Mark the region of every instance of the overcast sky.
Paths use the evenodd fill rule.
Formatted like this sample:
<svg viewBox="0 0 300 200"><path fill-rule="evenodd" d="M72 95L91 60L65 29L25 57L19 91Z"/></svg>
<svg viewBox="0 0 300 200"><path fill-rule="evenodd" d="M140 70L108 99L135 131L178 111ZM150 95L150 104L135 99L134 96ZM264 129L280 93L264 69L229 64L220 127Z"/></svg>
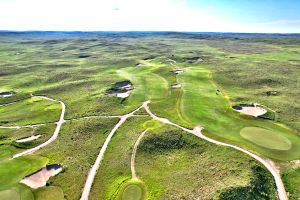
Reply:
<svg viewBox="0 0 300 200"><path fill-rule="evenodd" d="M300 33L300 0L191 0L0 0L0 30L54 30L71 31L75 30L88 31L187 31L210 32L259 32Z"/></svg>

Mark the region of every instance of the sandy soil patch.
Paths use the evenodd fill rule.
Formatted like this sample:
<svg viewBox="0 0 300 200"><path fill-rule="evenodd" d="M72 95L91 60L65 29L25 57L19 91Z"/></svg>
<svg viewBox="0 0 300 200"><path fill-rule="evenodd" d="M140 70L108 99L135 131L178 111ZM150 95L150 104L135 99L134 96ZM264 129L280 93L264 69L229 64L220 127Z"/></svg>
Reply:
<svg viewBox="0 0 300 200"><path fill-rule="evenodd" d="M123 81L115 83L114 86L106 91L109 94L114 95L120 98L127 98L130 94L130 93L133 89L133 85L130 81L126 80L128 81Z"/></svg>
<svg viewBox="0 0 300 200"><path fill-rule="evenodd" d="M56 164L54 165L49 165L28 176L21 180L20 183L22 183L34 189L45 186L50 177L54 176L61 172L62 170L62 169L61 165Z"/></svg>
<svg viewBox="0 0 300 200"><path fill-rule="evenodd" d="M182 69L176 69L172 71L173 73L177 75L178 74L180 74L184 72Z"/></svg>
<svg viewBox="0 0 300 200"><path fill-rule="evenodd" d="M256 117L260 116L268 112L267 111L267 110L261 107L260 107L256 104L241 104L239 105L231 107L235 110L235 111Z"/></svg>
<svg viewBox="0 0 300 200"><path fill-rule="evenodd" d="M172 89L176 89L181 88L181 84L177 83L176 84L172 84L171 87Z"/></svg>
<svg viewBox="0 0 300 200"><path fill-rule="evenodd" d="M0 92L0 97L4 98L12 96L16 93L12 92Z"/></svg>
<svg viewBox="0 0 300 200"><path fill-rule="evenodd" d="M117 93L117 97L122 98L127 98L129 95L129 91L128 91L121 93Z"/></svg>

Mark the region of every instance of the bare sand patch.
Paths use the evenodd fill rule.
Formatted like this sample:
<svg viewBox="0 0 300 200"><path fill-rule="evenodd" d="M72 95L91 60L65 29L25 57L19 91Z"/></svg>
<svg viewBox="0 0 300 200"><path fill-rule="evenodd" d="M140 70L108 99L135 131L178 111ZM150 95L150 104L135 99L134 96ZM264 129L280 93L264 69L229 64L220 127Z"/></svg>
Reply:
<svg viewBox="0 0 300 200"><path fill-rule="evenodd" d="M0 92L0 97L4 98L9 97L15 95L15 93L13 92Z"/></svg>
<svg viewBox="0 0 300 200"><path fill-rule="evenodd" d="M37 171L32 174L27 176L23 179L20 182L34 189L36 189L40 187L46 186L46 184L50 177L54 176L61 172L62 170L62 166L58 164L53 164L55 165L48 165L45 167Z"/></svg>
<svg viewBox="0 0 300 200"><path fill-rule="evenodd" d="M181 84L179 83L174 83L176 84L172 84L171 87L172 89L176 89L181 88Z"/></svg>
<svg viewBox="0 0 300 200"><path fill-rule="evenodd" d="M172 71L173 73L177 75L178 74L180 74L184 72L182 69L176 69Z"/></svg>
<svg viewBox="0 0 300 200"><path fill-rule="evenodd" d="M268 112L267 111L267 110L261 107L256 104L241 104L239 105L231 107L236 111L244 114L249 115L256 117L263 115Z"/></svg>
<svg viewBox="0 0 300 200"><path fill-rule="evenodd" d="M114 86L106 91L108 93L106 94L114 95L120 98L127 98L130 94L130 93L133 89L133 85L130 81L126 80L128 81L123 81L115 83Z"/></svg>

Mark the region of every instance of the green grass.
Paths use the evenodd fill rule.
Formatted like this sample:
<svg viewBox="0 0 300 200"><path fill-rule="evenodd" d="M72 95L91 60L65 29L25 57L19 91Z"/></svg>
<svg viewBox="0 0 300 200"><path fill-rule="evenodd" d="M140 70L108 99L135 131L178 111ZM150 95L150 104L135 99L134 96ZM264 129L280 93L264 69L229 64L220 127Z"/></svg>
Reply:
<svg viewBox="0 0 300 200"><path fill-rule="evenodd" d="M22 184L19 183L24 177L38 170L46 165L48 161L48 159L44 157L34 156L24 156L11 160L12 159L1 160L0 165L0 199L14 199L14 198L18 199L33 200L34 198L32 193L30 189Z"/></svg>
<svg viewBox="0 0 300 200"><path fill-rule="evenodd" d="M299 97L298 86L295 82L299 76L299 36L257 35L226 35L219 36L196 34L166 33L158 34L131 33L45 34L33 33L19 34L1 33L0 38L0 91L13 91L17 94L8 98L0 98L0 104L18 101L14 104L0 107L0 125L20 125L57 121L61 110L59 103L29 97L29 93L48 96L55 99L64 101L66 105L66 118L94 115L118 115L126 113L138 107L145 100L151 100L150 108L156 115L164 117L189 128L199 125L204 126L204 134L215 139L238 145L265 157L275 160L283 166L288 166L283 172L287 189L295 199L299 197L297 186L300 178L287 161L300 158L299 124ZM252 188L256 195L261 191L271 192L267 188L259 188L252 182L256 177L252 167L258 165L253 160L232 150L211 145L192 137L178 136L179 132L151 120L139 118L130 120L117 131L110 144L92 189L92 199L105 199L118 193L122 185L131 178L129 164L132 147L140 132L148 128L145 138L150 141L143 147L151 149L152 154L139 148L137 156L137 170L149 190L149 199L189 199L198 198L197 193L206 198L219 198L221 193L249 197L240 194ZM81 190L90 166L94 161L101 145L116 120L93 119L65 123L57 140L45 148L34 153L48 159L50 163L62 163L66 171L50 179L50 186L61 188L68 199L79 199ZM34 147L49 138L54 128L54 124L31 129L9 130L0 130L0 165L7 163L12 155L24 149ZM230 106L242 103L260 103L273 112L264 119L245 116L233 111ZM129 98L125 100L106 95L105 91L115 83L129 78L134 83L134 89ZM28 161L21 161L10 163L17 168L13 179L8 181L5 189L0 190L19 191L17 182L24 174L39 167L25 167L30 163L39 163L39 157ZM255 137L251 133L251 141L242 137L240 133L246 127L258 127L273 132ZM33 133L44 134L38 140L24 144L16 144L13 140ZM188 63L185 59L197 56L203 58L203 62ZM177 76L169 72L175 68L183 68L186 72ZM170 90L170 85L177 82L182 83L182 89ZM170 65L169 58L177 61L176 66ZM56 193L52 189L45 187L45 192ZM30 197L34 198L32 192L24 186ZM13 172L2 169L4 176ZM143 61L150 55L154 55L154 59ZM142 63L147 66L134 67L138 63ZM291 148L287 149L289 144L283 141L291 141ZM90 55L86 58L79 58L81 55ZM174 138L169 139L170 134L174 134ZM217 88L221 91L216 95ZM270 91L277 91L271 95ZM155 153L154 148L160 150Z"/></svg>
<svg viewBox="0 0 300 200"><path fill-rule="evenodd" d="M34 196L31 190L26 186L19 184L10 189L0 191L0 199L7 200L35 200Z"/></svg>
<svg viewBox="0 0 300 200"><path fill-rule="evenodd" d="M65 199L64 196L62 189L59 187L51 186L46 187L40 188L34 191L34 198L37 200L63 200Z"/></svg>
<svg viewBox="0 0 300 200"><path fill-rule="evenodd" d="M289 199L292 200L296 200L300 198L300 190L298 186L299 186L300 182L300 168L298 167L299 168L291 169L283 173L282 176L283 181L286 188L286 190L289 194Z"/></svg>
<svg viewBox="0 0 300 200"><path fill-rule="evenodd" d="M201 196L205 196L208 198L218 198L221 189L225 190L230 187L247 186L249 180L252 175L251 167L259 165L256 162L247 156L229 148L219 147L201 140L194 136L172 127L161 124L145 118L137 117L139 118L130 118L115 134L108 147L94 182L90 197L92 199L110 199L119 198L123 191L131 180L130 161L133 146L140 133L151 124L153 124L152 129L147 131L141 143L138 147L136 158L136 165L137 175L141 180L147 189L147 199L192 199ZM274 184L271 180L270 185Z"/></svg>
<svg viewBox="0 0 300 200"><path fill-rule="evenodd" d="M221 192L220 196L220 200L233 200L231 199L239 200L252 199L271 200L276 200L277 198L273 182L273 178L270 173L268 173L265 168L264 170L262 167L257 166L252 168L252 169L254 176L252 177L248 186L242 187L231 188Z"/></svg>
<svg viewBox="0 0 300 200"><path fill-rule="evenodd" d="M29 128L13 129L0 129L0 136L1 140L0 143L1 145L12 146L18 148L18 151L23 151L21 150L26 149L34 147L48 140L52 135L55 129L56 124L47 124L47 125L36 127ZM16 140L24 137L28 137L32 135L41 135L41 137L35 140L23 143L20 143L16 142Z"/></svg>
<svg viewBox="0 0 300 200"><path fill-rule="evenodd" d="M202 196L208 199L219 199L220 192L232 187L246 187L250 184L248 179L254 175L251 167L259 165L248 156L229 148L215 146L185 132L169 126L163 125L162 127L146 133L144 138L138 149L136 159L136 167L138 175L147 187L148 195L148 199L194 199ZM274 189L266 191L270 196L274 196ZM267 183L274 187L273 179L268 179ZM264 168L264 173L268 173ZM250 190L245 191L250 193Z"/></svg>
<svg viewBox="0 0 300 200"><path fill-rule="evenodd" d="M146 187L142 182L134 180L131 180L123 184L116 199L121 200L142 200L146 199Z"/></svg>
<svg viewBox="0 0 300 200"><path fill-rule="evenodd" d="M8 106L0 107L0 125L10 126L17 125L27 125L41 123L58 121L60 115L61 107L60 103L54 102L37 97L33 97L16 103Z"/></svg>
<svg viewBox="0 0 300 200"><path fill-rule="evenodd" d="M244 116L232 110L226 94L216 94L218 88L211 78L210 71L206 69L206 66L199 68L192 67L188 68L185 73L179 76L179 79L183 86L183 94L181 102L181 112L184 119L189 122L191 127L199 125L204 127L204 133L211 137L241 146L268 157L278 160L291 160L299 158L300 156L298 149L300 148L300 139L296 133L290 129L270 121L252 117ZM252 143L244 139L240 134L241 128L255 126L265 128L273 132L273 133L290 140L293 148L283 151L268 149Z"/></svg>
<svg viewBox="0 0 300 200"><path fill-rule="evenodd" d="M50 164L61 164L64 170L65 171L54 177L51 177L48 182L50 186L55 186L60 187L63 191L66 199L80 199L82 189L91 166L93 165L103 143L112 128L117 122L118 119L85 119L83 120L66 122L62 127L59 137L52 143L35 153L48 158Z"/></svg>
<svg viewBox="0 0 300 200"><path fill-rule="evenodd" d="M132 150L134 144L140 133L146 129L141 125L150 118L143 117L136 117L134 118L130 118L117 131L109 144L105 154L99 170L95 178L93 186L91 191L90 198L91 200L96 199L109 199L117 196L123 184L131 179L130 162Z"/></svg>
<svg viewBox="0 0 300 200"><path fill-rule="evenodd" d="M162 65L156 65L153 60L151 64L155 66L154 68L144 67L146 68L127 68L127 71L123 70L120 72L126 79L130 79L135 85L135 90L132 95L128 100L128 104L140 98L140 102L151 98L151 108L157 115L169 118L178 123L191 128L195 126L204 126L206 135L207 134L211 137L241 146L251 150L257 153L276 160L291 160L300 158L299 149L300 151L300 139L294 131L279 124L266 120L252 117L244 116L235 112L231 108L231 103L228 96L225 92L217 93L217 90L222 89L213 81L211 71L207 65L199 65L196 67L186 67L183 74L178 75L177 79L182 85L182 91L174 91L172 90L168 92L168 88L164 87L164 82L175 78L170 72L171 68L165 67L158 70L157 67ZM255 126L265 128L273 132L277 138L286 138L291 141L291 148L285 149L274 149L266 148L251 142L240 135L241 129L250 126ZM149 75L153 75L155 73L159 73L166 81L152 80L150 87L147 81ZM156 86L155 82L162 82L161 86Z"/></svg>
<svg viewBox="0 0 300 200"><path fill-rule="evenodd" d="M289 150L291 147L291 141L284 137L269 130L257 127L244 127L240 132L241 136L246 139L256 144L266 148L280 150Z"/></svg>

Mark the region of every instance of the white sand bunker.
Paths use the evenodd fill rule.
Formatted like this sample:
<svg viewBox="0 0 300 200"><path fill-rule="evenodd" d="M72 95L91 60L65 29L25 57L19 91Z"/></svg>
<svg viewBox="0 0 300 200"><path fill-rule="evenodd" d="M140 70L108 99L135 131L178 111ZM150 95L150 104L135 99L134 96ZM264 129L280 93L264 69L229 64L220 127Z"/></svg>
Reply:
<svg viewBox="0 0 300 200"><path fill-rule="evenodd" d="M0 92L0 97L4 98L12 96L16 93L12 92Z"/></svg>
<svg viewBox="0 0 300 200"><path fill-rule="evenodd" d="M184 72L182 69L176 69L172 71L174 74L180 74Z"/></svg>
<svg viewBox="0 0 300 200"><path fill-rule="evenodd" d="M172 84L171 87L172 89L176 89L181 88L181 84L179 83L174 83L176 84Z"/></svg>
<svg viewBox="0 0 300 200"><path fill-rule="evenodd" d="M61 172L62 170L62 166L58 164L53 164L55 165L49 165L26 177L19 182L22 183L34 189L36 189L40 187L46 186L46 184L50 177L54 176Z"/></svg>
<svg viewBox="0 0 300 200"><path fill-rule="evenodd" d="M32 141L37 139L42 136L40 135L33 135L31 136L17 139L16 142L22 143Z"/></svg>
<svg viewBox="0 0 300 200"><path fill-rule="evenodd" d="M130 81L126 80L127 81L123 81L115 83L113 87L107 90L106 92L111 95L114 95L120 98L127 98L130 94L133 89L133 85Z"/></svg>
<svg viewBox="0 0 300 200"><path fill-rule="evenodd" d="M231 107L235 110L235 111L240 112L244 114L249 115L256 117L263 115L268 112L267 111L267 110L261 107L260 107L256 104L241 104L239 105Z"/></svg>
<svg viewBox="0 0 300 200"><path fill-rule="evenodd" d="M122 92L115 94L118 96L116 97L122 98L126 98L130 95L130 91L125 91L127 92Z"/></svg>

